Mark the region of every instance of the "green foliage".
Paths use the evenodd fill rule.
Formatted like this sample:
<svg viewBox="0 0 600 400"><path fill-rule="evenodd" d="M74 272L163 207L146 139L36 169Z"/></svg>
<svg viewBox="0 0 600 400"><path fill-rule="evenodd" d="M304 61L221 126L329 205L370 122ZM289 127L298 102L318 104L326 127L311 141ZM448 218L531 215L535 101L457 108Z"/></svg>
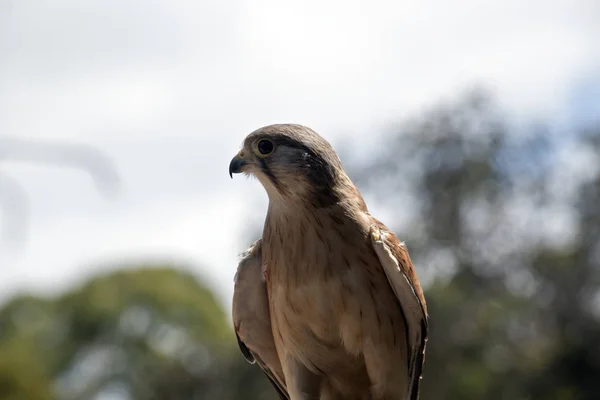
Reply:
<svg viewBox="0 0 600 400"><path fill-rule="evenodd" d="M230 399L241 398L240 391L252 396L268 389L257 372L249 367L238 353L236 342L227 318L210 291L189 274L170 267L127 269L93 279L82 286L56 299L44 299L27 296L15 298L0 310L0 398L17 400L52 399L90 399L101 393L123 393L122 398L145 399L196 399L215 398ZM248 380L259 382L258 386L247 385Z"/></svg>

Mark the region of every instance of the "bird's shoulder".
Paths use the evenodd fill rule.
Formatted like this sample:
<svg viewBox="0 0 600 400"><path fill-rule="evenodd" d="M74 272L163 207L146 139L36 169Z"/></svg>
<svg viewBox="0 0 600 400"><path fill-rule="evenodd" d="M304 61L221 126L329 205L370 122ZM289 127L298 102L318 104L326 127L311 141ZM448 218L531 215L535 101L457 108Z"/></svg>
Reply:
<svg viewBox="0 0 600 400"><path fill-rule="evenodd" d="M410 349L410 355L408 363L411 379L410 400L418 400L420 383L422 375L425 357L426 345L428 338L428 316L426 303L420 283L406 247L382 222L373 217L370 232L371 241L390 284L396 295L408 326L407 339Z"/></svg>
<svg viewBox="0 0 600 400"><path fill-rule="evenodd" d="M413 264L407 247L404 242L401 241L394 232L389 229L384 223L369 214L370 224L369 235L371 235L375 232L380 232L382 241L389 250L390 254L396 259L398 266L409 282L412 287L414 288L415 294L422 305L424 314L427 315L427 310L426 303L421 285L417 275L416 270Z"/></svg>

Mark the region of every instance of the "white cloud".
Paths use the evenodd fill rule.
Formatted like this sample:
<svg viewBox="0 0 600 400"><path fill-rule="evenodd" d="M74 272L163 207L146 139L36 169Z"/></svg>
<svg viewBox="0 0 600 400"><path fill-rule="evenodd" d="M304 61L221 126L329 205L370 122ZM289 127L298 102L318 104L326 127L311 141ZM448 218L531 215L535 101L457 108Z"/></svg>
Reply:
<svg viewBox="0 0 600 400"><path fill-rule="evenodd" d="M388 120L431 101L477 79L496 87L511 108L533 111L552 110L559 105L574 74L599 57L595 41L600 29L589 16L592 3L583 1L536 2L523 3L515 0L494 4L465 0L446 4L430 1L385 1L281 2L265 0L250 3L177 1L79 2L64 0L51 7L32 1L14 3L0 46L6 56L0 66L10 95L0 96L4 125L17 134L76 136L86 134L82 126L97 124L126 127L119 134L136 134L148 124L164 121L210 121L214 130L222 119L236 117L242 126L253 126L267 121L296 120L328 128L370 125L372 120Z"/></svg>
<svg viewBox="0 0 600 400"><path fill-rule="evenodd" d="M225 300L229 296L235 258L245 245L238 237L241 213L265 213L243 205L249 200L264 195L256 182L228 181L226 166L247 132L268 123L293 121L308 124L336 142L343 138L370 138L376 130L478 79L493 86L509 109L527 114L558 114L574 77L600 62L597 43L600 27L592 16L597 14L597 2L586 0L480 2L465 0L444 3L431 0L413 1L252 1L93 1L59 0L49 5L37 0L14 1L0 15L0 133L22 137L78 140L101 147L115 158L124 180L125 197L109 205L102 202L78 174L2 164L2 169L21 180L32 197L31 240L23 256L0 256L0 292L31 286L54 291L97 270L97 261L149 254L182 255L204 265Z"/></svg>
<svg viewBox="0 0 600 400"><path fill-rule="evenodd" d="M238 233L247 220L244 216L246 201L243 196L235 196L228 190L220 200L213 199L203 202L199 199L174 201L135 209L131 208L112 213L80 214L44 222L34 221L36 226L28 244L26 254L16 258L6 254L0 258L0 300L22 289L51 293L63 290L93 274L103 273L107 268L121 267L127 264L134 266L135 262L162 260L180 265L194 265L200 268L196 273L207 278L213 284L224 304L228 305L238 256L242 249Z"/></svg>

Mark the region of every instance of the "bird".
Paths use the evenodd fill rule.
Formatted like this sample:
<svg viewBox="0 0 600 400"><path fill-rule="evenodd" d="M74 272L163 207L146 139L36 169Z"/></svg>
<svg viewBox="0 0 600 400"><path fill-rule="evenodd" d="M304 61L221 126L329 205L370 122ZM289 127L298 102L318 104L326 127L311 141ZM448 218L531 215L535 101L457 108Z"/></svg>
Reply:
<svg viewBox="0 0 600 400"><path fill-rule="evenodd" d="M242 254L235 273L232 309L233 326L241 352L248 362L258 364L281 400L330 400L334 399L365 400L418 400L425 359L429 320L424 294L406 246L388 227L371 214L360 192L345 171L339 157L329 142L310 127L298 124L273 124L257 129L246 136L242 148L229 162L229 176L241 173L258 179L269 198L262 236Z"/></svg>

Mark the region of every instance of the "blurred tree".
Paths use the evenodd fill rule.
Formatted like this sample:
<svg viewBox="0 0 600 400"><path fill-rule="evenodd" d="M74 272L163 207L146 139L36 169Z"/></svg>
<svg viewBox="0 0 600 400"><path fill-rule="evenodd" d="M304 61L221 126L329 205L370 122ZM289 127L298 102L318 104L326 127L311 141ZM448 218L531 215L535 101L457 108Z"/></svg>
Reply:
<svg viewBox="0 0 600 400"><path fill-rule="evenodd" d="M476 89L454 103L439 106L389 133L386 149L369 163L350 165L349 172L360 188L387 212L386 222L405 240L424 283L431 319L431 330L422 394L422 399L600 399L600 256L600 129L592 129L582 134L563 132L558 136L537 125L520 127L510 123L488 93Z"/></svg>
<svg viewBox="0 0 600 400"><path fill-rule="evenodd" d="M600 282L600 127L556 134L540 125L519 126L511 122L488 94L477 90L451 103L441 105L391 130L385 139L390 144L369 160L352 162L350 153L343 158L350 174L368 199L372 209L407 243L425 289L432 321L421 399L528 399L589 400L600 398ZM58 399L275 399L274 394L258 368L248 365L240 355L228 320L208 289L188 274L170 267L152 268L147 266L95 278L62 297L51 299L23 296L13 299L0 310L0 398L13 400Z"/></svg>
<svg viewBox="0 0 600 400"><path fill-rule="evenodd" d="M128 269L93 279L79 288L56 299L46 299L24 296L12 300L0 310L0 398L15 400L58 399L78 400L89 399L245 399L274 398L272 391L259 371L249 366L241 356L227 318L210 291L189 274L169 267L159 268L144 267L134 270Z"/></svg>

